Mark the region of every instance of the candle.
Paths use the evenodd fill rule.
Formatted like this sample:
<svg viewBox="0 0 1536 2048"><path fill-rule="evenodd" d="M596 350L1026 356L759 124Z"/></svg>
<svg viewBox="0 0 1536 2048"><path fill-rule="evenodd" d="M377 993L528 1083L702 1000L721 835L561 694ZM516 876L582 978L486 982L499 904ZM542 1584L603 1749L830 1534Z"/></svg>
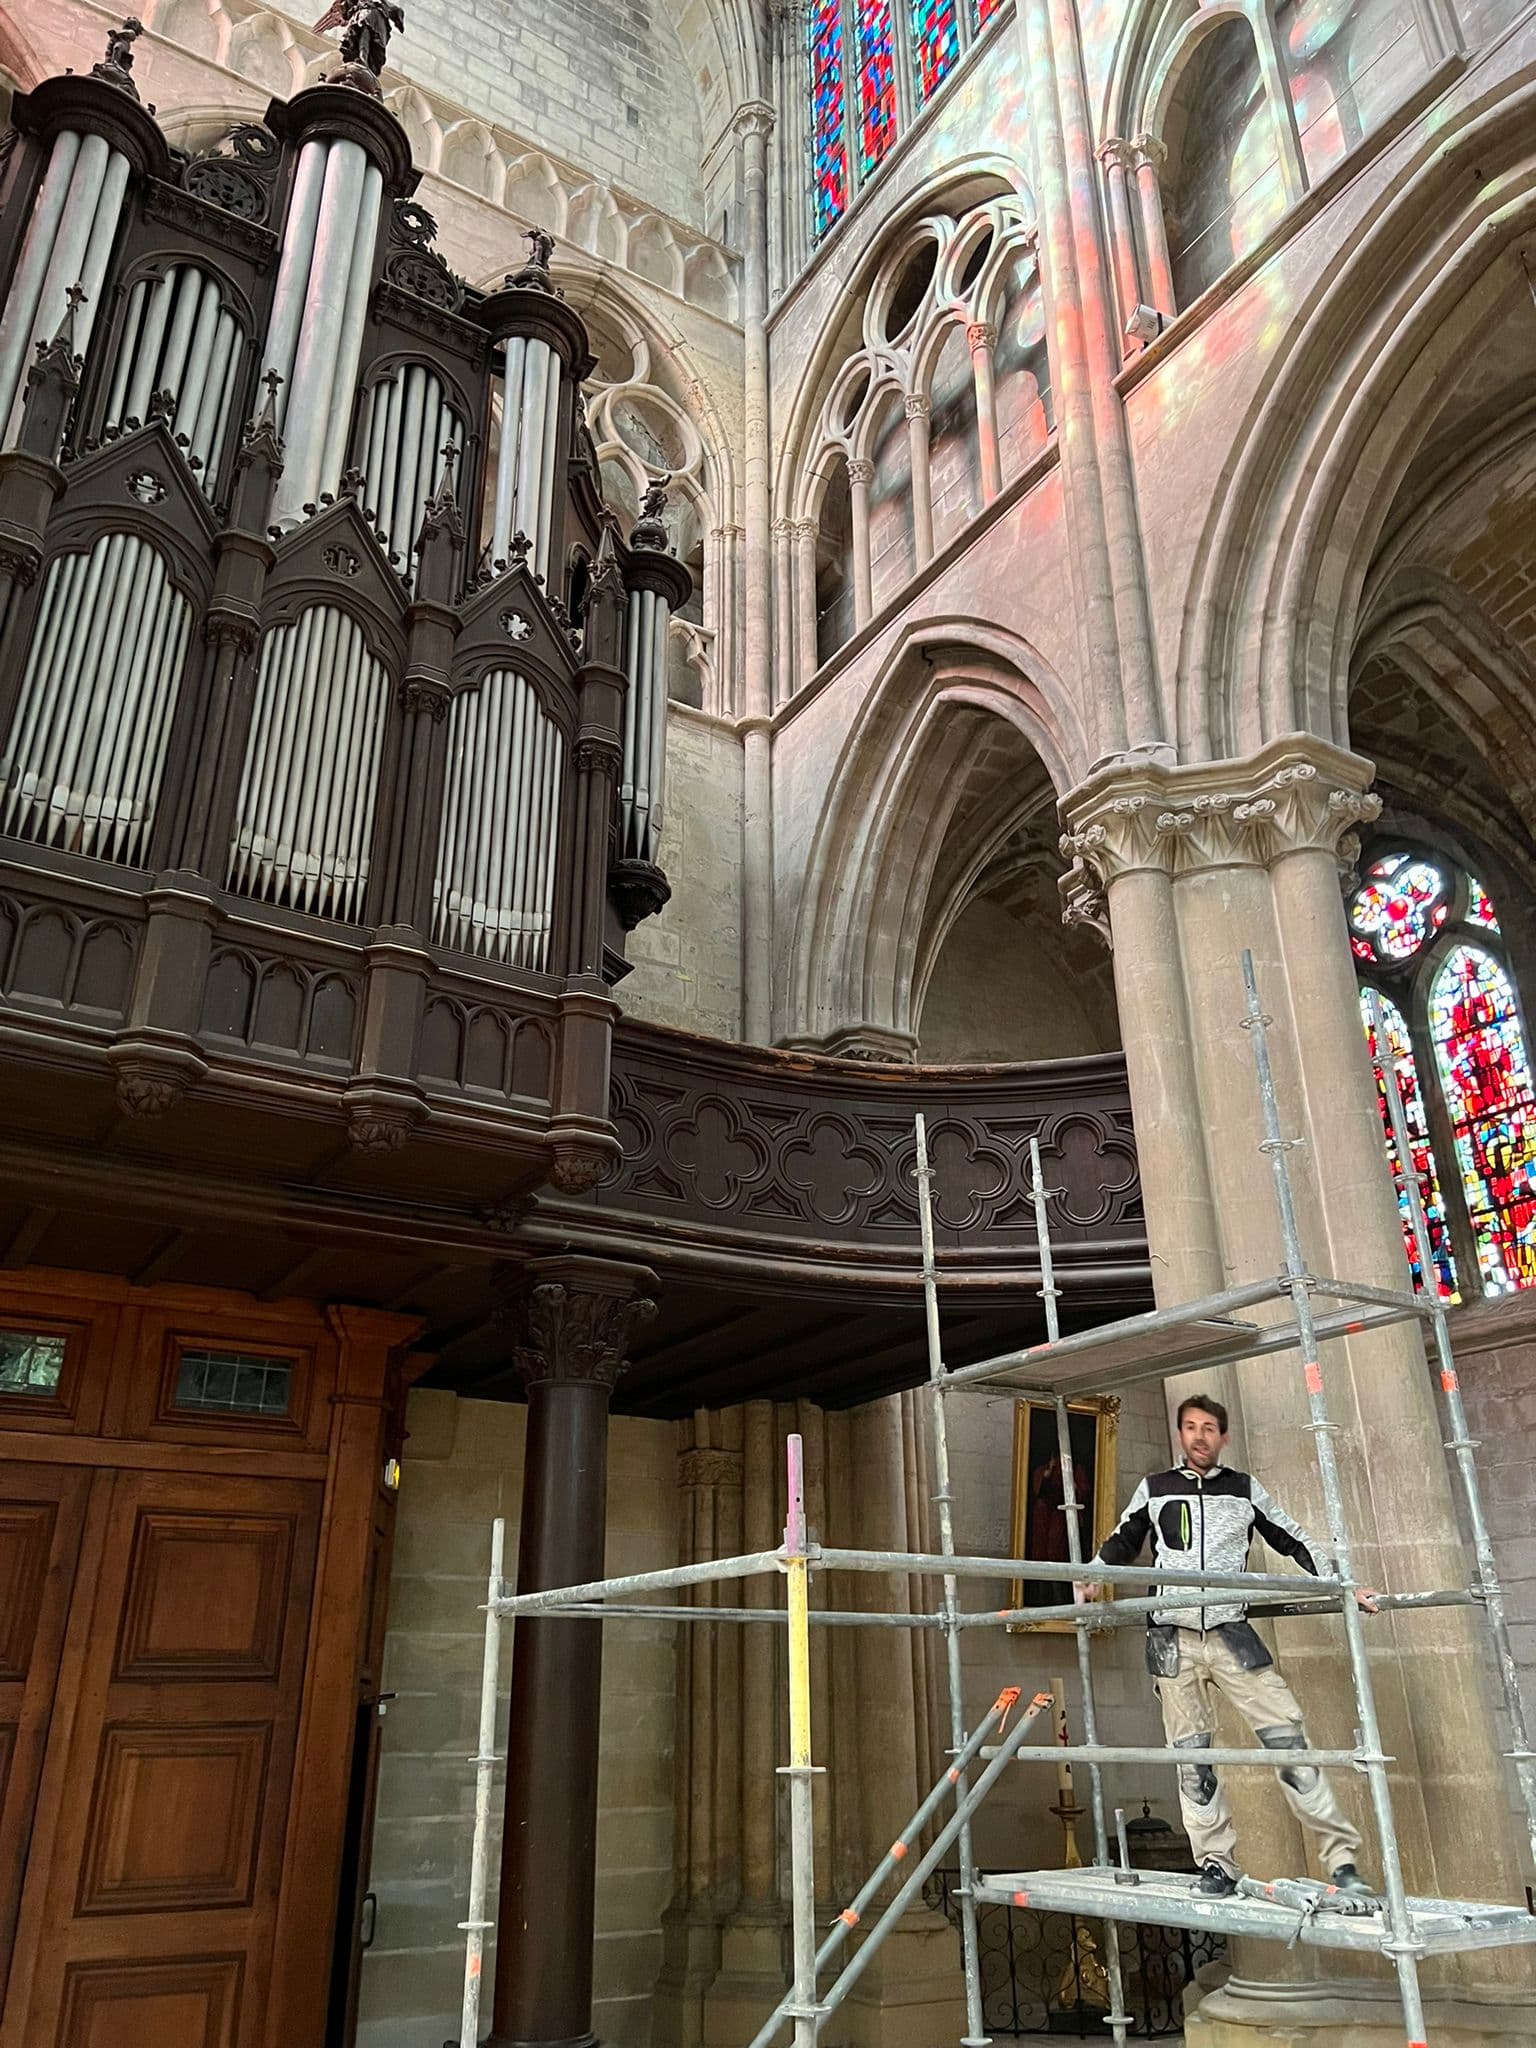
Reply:
<svg viewBox="0 0 1536 2048"><path fill-rule="evenodd" d="M1055 1739L1059 1746L1066 1747L1070 1741L1065 1708L1065 1687L1063 1678L1053 1678L1051 1682ZM1057 1767L1058 1799L1061 1804L1075 1804L1071 1763L1061 1759Z"/></svg>

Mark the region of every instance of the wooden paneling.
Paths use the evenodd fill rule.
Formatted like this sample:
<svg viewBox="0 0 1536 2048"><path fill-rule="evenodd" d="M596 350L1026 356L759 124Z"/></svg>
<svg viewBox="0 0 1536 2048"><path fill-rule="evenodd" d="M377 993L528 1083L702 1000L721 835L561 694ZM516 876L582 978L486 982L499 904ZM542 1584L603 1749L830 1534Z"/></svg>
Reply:
<svg viewBox="0 0 1536 2048"><path fill-rule="evenodd" d="M0 1463L0 2010L3 2006L44 1749L48 1735L89 1476L77 1470Z"/></svg>
<svg viewBox="0 0 1536 2048"><path fill-rule="evenodd" d="M77 1909L82 1914L250 1904L263 1795L268 1775L270 1726L254 1724L232 1727L112 1727L104 1732Z"/></svg>
<svg viewBox="0 0 1536 2048"><path fill-rule="evenodd" d="M51 1745L44 1781L46 1885L29 1887L21 1938L35 1955L24 2000L7 2009L3 2048L74 2047L97 2040L117 2048L255 2048L261 2037L277 1900L282 1886L322 1492L317 1484L127 1472L100 1475L99 1545L87 1547L69 1635L81 1645L79 1691L70 1740Z"/></svg>
<svg viewBox="0 0 1536 2048"><path fill-rule="evenodd" d="M171 1514L145 1510L138 1519L115 1676L126 1681L276 1680L289 1598L294 1526L288 1517L266 1515L246 1518L206 1511Z"/></svg>
<svg viewBox="0 0 1536 2048"><path fill-rule="evenodd" d="M69 1969L54 2048L234 2048L243 1972L238 1955L165 1963L82 1965Z"/></svg>
<svg viewBox="0 0 1536 2048"><path fill-rule="evenodd" d="M358 1790L353 1734L361 1700L375 1697L391 1507L377 1491L395 1346L416 1335L415 1321L358 1310L317 1311L176 1287L130 1289L115 1278L0 1269L0 1319L71 1334L67 1400L0 1405L0 2048L319 2048L335 2031L327 2012L338 1889L346 1889L335 2009L345 2011L366 1801ZM174 1409L170 1398L179 1351L189 1346L292 1359L295 1395L284 1418Z"/></svg>

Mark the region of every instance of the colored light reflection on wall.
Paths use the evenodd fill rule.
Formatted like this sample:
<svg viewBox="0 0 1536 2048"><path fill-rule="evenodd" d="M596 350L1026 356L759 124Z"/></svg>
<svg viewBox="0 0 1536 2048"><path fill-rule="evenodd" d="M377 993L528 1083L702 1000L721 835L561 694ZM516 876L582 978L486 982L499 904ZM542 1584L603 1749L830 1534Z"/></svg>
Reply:
<svg viewBox="0 0 1536 2048"><path fill-rule="evenodd" d="M1378 1045L1372 1019L1370 991L1360 990L1361 1011L1377 1089L1387 1151L1394 1170L1405 1245L1416 1291L1423 1292L1425 1283L1414 1232L1408 1189L1404 1184L1390 1115L1387 1076L1389 1070L1402 1103L1412 1165L1429 1234L1437 1291L1442 1299L1458 1299L1454 1258L1418 1071L1405 1020L1392 999L1377 993L1382 1012L1385 1048Z"/></svg>
<svg viewBox="0 0 1536 2048"><path fill-rule="evenodd" d="M959 26L956 0L912 0L912 23L920 94L923 101L927 101L949 73L959 54Z"/></svg>
<svg viewBox="0 0 1536 2048"><path fill-rule="evenodd" d="M1463 945L1451 952L1436 978L1429 998L1429 1023L1455 1135L1457 1156L1486 1293L1499 1294L1536 1283L1536 1092L1512 986L1500 963L1479 948Z"/></svg>
<svg viewBox="0 0 1536 2048"><path fill-rule="evenodd" d="M810 16L810 60L813 109L814 229L819 236L843 214L848 200L848 167L844 135L845 119L844 52L840 0L815 0Z"/></svg>

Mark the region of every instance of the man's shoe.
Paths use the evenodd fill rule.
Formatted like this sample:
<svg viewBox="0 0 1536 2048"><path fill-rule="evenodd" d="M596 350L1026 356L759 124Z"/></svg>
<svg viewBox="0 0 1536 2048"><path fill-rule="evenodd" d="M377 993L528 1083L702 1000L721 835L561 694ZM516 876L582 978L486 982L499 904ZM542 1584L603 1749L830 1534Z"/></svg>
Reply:
<svg viewBox="0 0 1536 2048"><path fill-rule="evenodd" d="M1354 1863L1350 1862L1341 1865L1332 1872L1329 1881L1331 1887L1342 1895L1353 1897L1375 1897L1376 1893L1361 1875Z"/></svg>
<svg viewBox="0 0 1536 2048"><path fill-rule="evenodd" d="M1206 1860L1192 1888L1197 1895L1207 1897L1230 1897L1238 1891L1237 1878L1213 1860Z"/></svg>

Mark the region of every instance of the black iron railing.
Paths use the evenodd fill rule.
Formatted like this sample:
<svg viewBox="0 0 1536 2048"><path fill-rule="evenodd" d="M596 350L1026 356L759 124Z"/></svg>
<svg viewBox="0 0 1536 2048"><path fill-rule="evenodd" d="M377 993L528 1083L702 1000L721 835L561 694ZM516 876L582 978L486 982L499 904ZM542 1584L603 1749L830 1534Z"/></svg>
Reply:
<svg viewBox="0 0 1536 2048"><path fill-rule="evenodd" d="M1100 1921L984 1903L978 1913L979 1952L985 2028L992 2036L1101 2035L1109 1999L1104 1974L1104 1929ZM1137 2038L1157 2039L1183 2032L1183 1993L1199 1969L1224 1957L1225 1943L1220 1935L1168 1927L1123 1925L1121 1947L1127 2005ZM927 1889L928 1901L959 1929L958 1869L937 1870Z"/></svg>

